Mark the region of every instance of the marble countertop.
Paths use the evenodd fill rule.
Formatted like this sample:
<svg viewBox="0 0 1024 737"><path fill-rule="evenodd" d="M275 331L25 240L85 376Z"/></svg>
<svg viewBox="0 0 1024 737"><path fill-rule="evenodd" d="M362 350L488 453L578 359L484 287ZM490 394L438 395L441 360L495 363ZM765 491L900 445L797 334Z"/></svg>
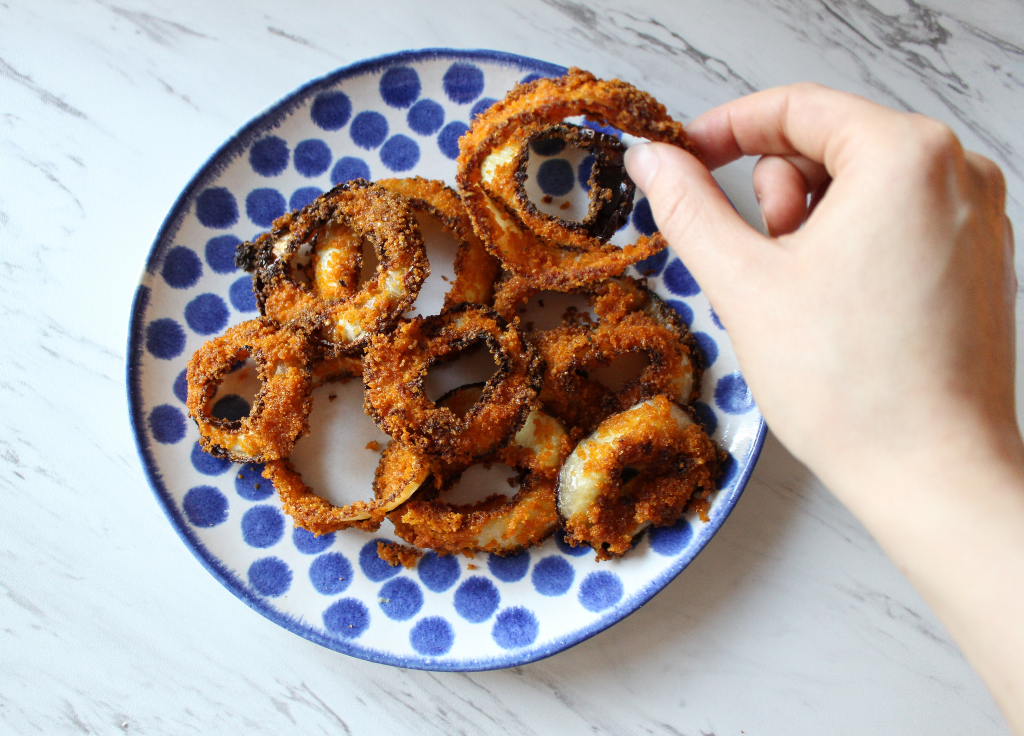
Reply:
<svg viewBox="0 0 1024 737"><path fill-rule="evenodd" d="M525 0L513 3L352 2L1 0L0 15L0 304L3 316L0 393L0 733L780 733L994 733L1008 730L995 705L942 626L868 534L772 436L734 514L694 563L639 612L577 647L543 661L502 671L450 674L404 670L356 660L314 645L261 618L217 583L181 543L151 494L130 431L124 388L126 330L137 277L159 226L180 190L211 153L253 115L310 79L359 59L408 48L493 48L621 77L653 93L685 120L703 111L672 106L680 85L706 108L757 89L810 79L943 119L974 149L996 160L1008 175L1010 219L1024 224L1024 131L1019 122L1024 76L1024 4L1018 0L765 0L588 2ZM720 181L746 218L757 220L748 178L752 161L721 171Z"/></svg>

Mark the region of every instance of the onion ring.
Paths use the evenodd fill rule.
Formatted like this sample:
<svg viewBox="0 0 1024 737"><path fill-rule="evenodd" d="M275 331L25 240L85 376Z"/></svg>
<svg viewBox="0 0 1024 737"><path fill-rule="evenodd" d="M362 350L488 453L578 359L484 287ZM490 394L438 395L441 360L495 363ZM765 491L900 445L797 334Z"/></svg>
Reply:
<svg viewBox="0 0 1024 737"><path fill-rule="evenodd" d="M597 552L597 561L620 556L633 547L635 537L649 526L672 525L685 510L692 497L704 498L714 490L720 472L719 453L712 440L681 408L660 394L606 420L593 433L578 444L560 469L557 487L558 510L566 530L566 539L571 545L588 544ZM622 474L627 468L636 471L636 476L624 483Z"/></svg>
<svg viewBox="0 0 1024 737"><path fill-rule="evenodd" d="M297 439L308 432L308 418L311 406L311 380L309 368L313 358L313 349L306 335L301 331L287 326L281 327L266 319L255 319L233 326L221 336L204 343L190 359L187 370L187 408L200 431L200 442L207 453L236 462L270 461L285 457L290 453ZM213 417L210 412L217 384L237 363L250 357L254 360L262 386L255 398L248 416L234 421Z"/></svg>

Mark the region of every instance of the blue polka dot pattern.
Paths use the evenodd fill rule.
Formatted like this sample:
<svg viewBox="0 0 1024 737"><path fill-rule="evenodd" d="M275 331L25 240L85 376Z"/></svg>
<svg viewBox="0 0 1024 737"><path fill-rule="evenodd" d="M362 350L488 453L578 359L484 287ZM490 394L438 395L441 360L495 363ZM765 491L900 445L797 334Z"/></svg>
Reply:
<svg viewBox="0 0 1024 737"><path fill-rule="evenodd" d="M186 423L184 415L176 408L171 405L164 404L156 407L149 414L148 421L151 433L156 441L163 444L174 444L183 439L186 433Z"/></svg>
<svg viewBox="0 0 1024 737"><path fill-rule="evenodd" d="M501 556L489 554L488 567L493 576L504 582L513 582L521 580L526 574L529 566L530 556L529 552L525 550L512 555Z"/></svg>
<svg viewBox="0 0 1024 737"><path fill-rule="evenodd" d="M471 109L470 114L470 118L471 120L484 112L497 102L497 99L486 97L488 98L482 98L475 103Z"/></svg>
<svg viewBox="0 0 1024 737"><path fill-rule="evenodd" d="M248 402L240 396L235 394L229 394L217 400L211 409L211 414L213 417L229 421L236 421L248 416L251 408Z"/></svg>
<svg viewBox="0 0 1024 737"><path fill-rule="evenodd" d="M390 69L382 75L379 85L380 96L388 106L399 108L408 108L419 97L421 90L420 78L415 70L407 66L398 66Z"/></svg>
<svg viewBox="0 0 1024 737"><path fill-rule="evenodd" d="M250 192L246 198L246 214L254 224L264 227L270 227L275 219L286 212L286 201L283 195L275 189L269 188L259 188Z"/></svg>
<svg viewBox="0 0 1024 737"><path fill-rule="evenodd" d="M258 505L247 510L243 516L241 523L243 539L250 547L265 548L273 546L282 538L284 530L284 518L282 514L275 506L267 505Z"/></svg>
<svg viewBox="0 0 1024 737"><path fill-rule="evenodd" d="M537 73L531 73L526 76L520 81L522 84L526 84L530 82L535 81L544 77L545 76Z"/></svg>
<svg viewBox="0 0 1024 737"><path fill-rule="evenodd" d="M248 570L248 577L250 585L261 595L271 597L277 597L287 592L292 582L293 575L291 569L284 561L276 557L266 557L253 561Z"/></svg>
<svg viewBox="0 0 1024 737"><path fill-rule="evenodd" d="M313 122L321 129L331 131L339 130L348 122L352 109L351 102L346 94L339 91L320 93L313 101L310 112Z"/></svg>
<svg viewBox="0 0 1024 737"><path fill-rule="evenodd" d="M238 221L239 215L238 207L235 198L229 190L223 187L213 187L203 191L196 199L196 216L204 226L211 228L222 229L230 227Z"/></svg>
<svg viewBox="0 0 1024 737"><path fill-rule="evenodd" d="M733 455L729 453L729 456L721 467L721 475L718 482L719 489L726 489L733 481L739 469L739 465Z"/></svg>
<svg viewBox="0 0 1024 737"><path fill-rule="evenodd" d="M186 289L196 285L202 274L202 262L196 253L190 249L182 246L176 246L166 254L161 274L167 284L176 289Z"/></svg>
<svg viewBox="0 0 1024 737"><path fill-rule="evenodd" d="M369 150L380 146L386 138L389 130L387 121L383 115L374 111L368 111L357 114L350 127L350 136L357 146Z"/></svg>
<svg viewBox="0 0 1024 737"><path fill-rule="evenodd" d="M318 197L323 194L323 190L317 187L302 187L294 191L289 200L289 208L292 210L299 210L311 203Z"/></svg>
<svg viewBox="0 0 1024 737"><path fill-rule="evenodd" d="M279 175L284 172L288 165L289 159L289 148L284 140L275 136L268 136L254 143L249 154L249 161L252 168L257 174L266 177L271 177Z"/></svg>
<svg viewBox="0 0 1024 737"><path fill-rule="evenodd" d="M245 313L250 312L255 312L257 308L256 298L252 286L252 277L247 275L239 278L231 284L228 291L230 300L232 305L237 311Z"/></svg>
<svg viewBox="0 0 1024 737"><path fill-rule="evenodd" d="M205 451L197 440L194 444L190 454L190 460L193 467L199 472L205 475L212 476L222 475L232 464L228 459L221 458L211 455Z"/></svg>
<svg viewBox="0 0 1024 737"><path fill-rule="evenodd" d="M688 520L684 516L671 526L653 528L649 534L650 546L657 553L664 556L674 556L680 553L687 546L693 535L693 530Z"/></svg>
<svg viewBox="0 0 1024 737"><path fill-rule="evenodd" d="M667 303L679 316L683 323L689 327L692 325L694 318L693 310L684 302L676 300L668 300Z"/></svg>
<svg viewBox="0 0 1024 737"><path fill-rule="evenodd" d="M754 407L755 403L743 376L738 371L720 378L714 390L715 404L727 414L738 415L743 414L749 411Z"/></svg>
<svg viewBox="0 0 1024 737"><path fill-rule="evenodd" d="M420 135L432 135L438 131L444 123L445 115L444 108L438 103L429 99L423 99L412 106L407 115L407 122L411 130Z"/></svg>
<svg viewBox="0 0 1024 737"><path fill-rule="evenodd" d="M710 317L713 323L720 329L724 330L724 326L721 321L719 317L712 307L709 311Z"/></svg>
<svg viewBox="0 0 1024 737"><path fill-rule="evenodd" d="M251 501L259 501L267 498L273 494L275 489L271 482L261 476L265 466L261 463L247 463L239 469L235 479L235 489L241 498Z"/></svg>
<svg viewBox="0 0 1024 737"><path fill-rule="evenodd" d="M454 160L458 158L459 152L459 140L468 130L468 126L460 121L453 121L444 127L438 136L438 146L442 153L448 158Z"/></svg>
<svg viewBox="0 0 1024 737"><path fill-rule="evenodd" d="M410 643L417 652L428 657L434 657L443 655L449 652L454 642L455 633L448 621L438 615L424 618L417 622L410 634Z"/></svg>
<svg viewBox="0 0 1024 737"><path fill-rule="evenodd" d="M713 409L708 405L701 401L695 401L692 405L699 421L709 435L713 435L718 425L718 419Z"/></svg>
<svg viewBox="0 0 1024 737"><path fill-rule="evenodd" d="M573 189L575 178L572 165L564 159L549 159L541 164L537 172L537 182L541 189L547 194L555 196L563 196L567 194Z"/></svg>
<svg viewBox="0 0 1024 737"><path fill-rule="evenodd" d="M469 103L478 97L482 92L485 84L483 71L474 65L460 62L456 62L449 67L443 78L443 86L445 93L451 101L461 104Z"/></svg>
<svg viewBox="0 0 1024 737"><path fill-rule="evenodd" d="M439 556L435 551L427 551L420 560L417 569L418 576L423 584L430 590L438 593L446 591L458 580L461 572L458 558L453 555Z"/></svg>
<svg viewBox="0 0 1024 737"><path fill-rule="evenodd" d="M557 137L544 138L534 141L531 145L532 151L538 155L547 157L556 155L562 152L566 147L566 141ZM590 157L592 165L594 157Z"/></svg>
<svg viewBox="0 0 1024 737"><path fill-rule="evenodd" d="M390 170L396 172L405 172L416 166L420 158L420 152L418 144L407 136L399 134L390 138L382 147L380 153L382 162Z"/></svg>
<svg viewBox="0 0 1024 737"><path fill-rule="evenodd" d="M209 335L220 333L227 326L229 315L227 306L222 298L215 294L205 293L196 297L185 306L185 321L193 331L201 335Z"/></svg>
<svg viewBox="0 0 1024 737"><path fill-rule="evenodd" d="M361 570L371 581L380 582L397 575L399 571L399 567L393 567L386 561L380 558L377 551L378 542L389 542L382 539L374 539L364 545L361 549L359 555L359 562Z"/></svg>
<svg viewBox="0 0 1024 737"><path fill-rule="evenodd" d="M353 568L348 559L340 553L326 553L315 558L309 569L309 577L312 584L319 593L326 595L334 595L344 592L352 582L353 576Z"/></svg>
<svg viewBox="0 0 1024 737"><path fill-rule="evenodd" d="M693 335L704 357L706 366L710 366L714 364L719 354L717 342L709 335L703 332L695 331Z"/></svg>
<svg viewBox="0 0 1024 737"><path fill-rule="evenodd" d="M562 553L575 557L585 556L593 550L587 545L572 546L566 541L564 532L560 531L555 534L555 541L557 546Z"/></svg>
<svg viewBox="0 0 1024 737"><path fill-rule="evenodd" d="M579 183L583 190L589 193L590 189L589 181L596 159L595 155L587 155L580 163L577 169L577 176Z"/></svg>
<svg viewBox="0 0 1024 737"><path fill-rule="evenodd" d="M183 352L186 341L186 335L184 330L175 320L168 318L163 318L152 321L146 328L146 349L157 358L167 360L173 359Z"/></svg>
<svg viewBox="0 0 1024 737"><path fill-rule="evenodd" d="M188 388L187 379L187 368L180 372L173 383L172 390L176 398L180 400L183 404L187 402L187 392Z"/></svg>
<svg viewBox="0 0 1024 737"><path fill-rule="evenodd" d="M293 157L295 169L303 176L309 178L319 176L329 169L332 159L331 150L325 142L319 139L308 139L297 144Z"/></svg>
<svg viewBox="0 0 1024 737"><path fill-rule="evenodd" d="M635 202L631 218L632 222L635 228L643 235L653 235L658 229L652 213L649 201L646 197Z"/></svg>
<svg viewBox="0 0 1024 737"><path fill-rule="evenodd" d="M583 120L583 125L596 131L621 139L622 132L611 126L602 125L588 118Z"/></svg>
<svg viewBox="0 0 1024 737"><path fill-rule="evenodd" d="M492 637L499 646L507 650L522 648L530 645L536 640L539 630L539 624L535 615L525 607L515 606L504 610L498 614L492 632Z"/></svg>
<svg viewBox="0 0 1024 737"><path fill-rule="evenodd" d="M334 603L324 611L322 616L325 627L334 634L347 639L353 639L359 637L368 628L370 619L368 609L359 601L352 598L345 598Z"/></svg>
<svg viewBox="0 0 1024 737"><path fill-rule="evenodd" d="M680 296L693 296L697 294L701 291L699 286L689 271L680 260L674 259L668 266L663 275L663 281L670 291Z"/></svg>
<svg viewBox="0 0 1024 737"><path fill-rule="evenodd" d="M335 538L335 533L329 533L325 535L318 536L300 527L294 527L292 535L293 542L296 548L300 552L308 555L320 553L329 548L333 545Z"/></svg>
<svg viewBox="0 0 1024 737"><path fill-rule="evenodd" d="M205 485L191 488L184 496L182 506L185 514L191 524L198 527L212 527L222 523L227 519L228 509L228 500L217 488Z"/></svg>
<svg viewBox="0 0 1024 737"><path fill-rule="evenodd" d="M356 179L371 179L370 169L366 162L359 158L355 157L342 157L335 165L331 173L331 181L333 185L341 184Z"/></svg>
<svg viewBox="0 0 1024 737"><path fill-rule="evenodd" d="M558 596L566 593L573 583L575 572L573 567L563 556L549 556L540 560L535 566L531 576L533 585L537 592L546 596Z"/></svg>
<svg viewBox="0 0 1024 737"><path fill-rule="evenodd" d="M453 599L453 604L456 611L460 616L470 622L477 623L483 622L490 618L496 610L500 602L500 595L498 590L490 580L477 576L466 579L456 590Z"/></svg>
<svg viewBox="0 0 1024 737"><path fill-rule="evenodd" d="M607 571L597 571L587 575L580 586L578 598L581 604L590 611L599 612L615 605L622 598L624 591L620 578L614 573Z"/></svg>
<svg viewBox="0 0 1024 737"><path fill-rule="evenodd" d="M223 235L214 237L208 240L205 247L205 256L208 264L214 272L221 274L228 274L237 270L234 261L235 249L242 241L234 235Z"/></svg>
<svg viewBox="0 0 1024 737"><path fill-rule="evenodd" d="M410 619L418 613L422 607L424 601L423 594L419 586L409 578L400 577L387 582L381 589L378 596L378 601L382 610L388 618L397 621L404 621Z"/></svg>
<svg viewBox="0 0 1024 737"><path fill-rule="evenodd" d="M643 276L656 276L662 271L669 257L669 251L667 248L655 254L634 264L634 268Z"/></svg>

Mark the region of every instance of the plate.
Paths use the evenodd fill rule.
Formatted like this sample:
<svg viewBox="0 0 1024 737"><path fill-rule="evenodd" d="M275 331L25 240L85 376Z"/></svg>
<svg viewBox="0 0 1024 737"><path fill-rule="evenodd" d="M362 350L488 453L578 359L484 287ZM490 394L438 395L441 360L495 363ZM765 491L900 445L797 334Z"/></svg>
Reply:
<svg viewBox="0 0 1024 737"><path fill-rule="evenodd" d="M730 457L721 490L713 496L708 522L686 517L672 527L651 530L624 558L598 563L589 548L570 548L559 538L514 556L424 556L415 569L392 568L376 556L377 539L395 539L389 522L375 535L353 529L318 538L293 527L280 510L275 491L252 464L230 464L200 451L197 430L186 414L185 367L194 350L229 326L257 316L249 276L233 267L234 246L265 230L276 216L303 205L334 184L356 177L422 176L454 182L457 141L475 115L522 80L565 73L554 64L492 51L433 49L388 55L348 66L301 87L246 125L211 157L175 201L151 248L132 306L127 371L130 414L140 455L156 497L185 544L220 582L257 612L302 637L350 656L403 667L457 672L516 666L557 653L607 628L643 605L691 562L731 512L752 470L764 438L765 425L749 393L722 325L684 265L666 251L633 267L690 325L709 363L697 408L708 428ZM315 490L337 502L367 496L378 455L372 445L387 440L361 412L361 383L356 381L316 389L310 437L299 441L293 459ZM574 212L584 200L587 162L571 150L535 156L528 185L535 202L545 193ZM444 243L424 225L433 272L414 309L427 315L436 310L452 265ZM648 205L639 198L629 223L615 238L625 243L654 228ZM223 413L247 411L244 381L233 378L237 386L218 401ZM470 362L436 381L455 385L480 368ZM495 485L497 471L460 486Z"/></svg>

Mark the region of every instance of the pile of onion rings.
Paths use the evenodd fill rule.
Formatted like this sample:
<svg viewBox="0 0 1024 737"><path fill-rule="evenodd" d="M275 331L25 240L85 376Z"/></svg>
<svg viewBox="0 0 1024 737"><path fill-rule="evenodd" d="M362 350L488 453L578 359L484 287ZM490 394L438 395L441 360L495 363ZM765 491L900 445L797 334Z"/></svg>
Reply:
<svg viewBox="0 0 1024 737"><path fill-rule="evenodd" d="M188 365L188 407L206 451L239 462L260 462L294 523L319 536L351 527L373 532L388 518L402 540L443 554L484 552L505 555L541 542L562 528L569 545L591 545L600 560L625 554L649 525L668 525L714 491L723 457L692 412L703 367L694 339L677 314L640 281L621 275L626 267L666 247L659 232L619 249L607 241L629 219L635 187L623 168L624 145L616 137L564 120L575 115L636 135L694 150L681 126L649 95L619 80L602 81L576 68L563 77L517 85L507 97L476 117L460 143L456 191L439 181L418 178L352 181L336 187L300 210L277 219L269 231L238 247L235 263L250 272L261 318L236 326L200 347ZM336 507L307 486L289 456L297 439L308 432L313 388L362 376L365 411L392 439L382 453L369 499ZM593 154L588 212L579 222L542 213L527 197L525 187L531 150L553 139ZM453 280L439 315L406 317L430 271L416 215L434 218L458 243ZM493 354L498 369L486 383L461 386L434 403L423 389L427 368L482 346ZM596 320L533 333L516 316L530 298L547 289L585 297ZM518 473L519 489L511 498L497 493L473 504L452 504L445 496L471 466L505 463ZM245 358L254 361L262 386L247 418L220 420L211 411L219 382ZM589 374L628 353L642 353L650 364L632 381L614 391ZM373 277L360 281L364 242L375 248L379 265ZM388 559L416 562L416 555L389 555Z"/></svg>

